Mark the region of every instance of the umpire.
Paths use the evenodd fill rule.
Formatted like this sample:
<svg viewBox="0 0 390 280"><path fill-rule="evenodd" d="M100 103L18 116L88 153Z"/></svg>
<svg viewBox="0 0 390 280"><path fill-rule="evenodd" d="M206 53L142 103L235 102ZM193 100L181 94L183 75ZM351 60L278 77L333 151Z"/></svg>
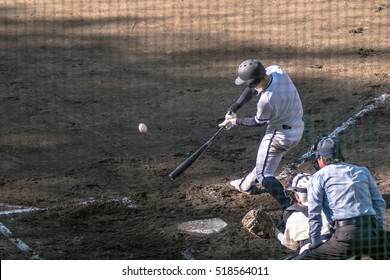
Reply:
<svg viewBox="0 0 390 280"><path fill-rule="evenodd" d="M385 230L386 224L386 204L378 187L368 169L364 167L345 163L338 143L335 139L325 136L314 146L315 157L314 162L317 171L310 180L308 189L309 217L309 235L311 244L307 250L298 255L295 259L346 259L356 256L367 255L374 259L390 259L390 249ZM321 228L322 224L321 211L325 213L327 219L334 230L332 237L324 243L321 242Z"/></svg>

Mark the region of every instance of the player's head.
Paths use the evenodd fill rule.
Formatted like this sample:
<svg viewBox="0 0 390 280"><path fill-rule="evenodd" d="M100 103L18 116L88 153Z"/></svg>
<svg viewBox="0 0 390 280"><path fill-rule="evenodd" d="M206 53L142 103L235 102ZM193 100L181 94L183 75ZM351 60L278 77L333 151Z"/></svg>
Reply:
<svg viewBox="0 0 390 280"><path fill-rule="evenodd" d="M295 194L297 194L301 202L303 203L307 202L307 190L309 182L310 177L311 175L307 173L299 173L293 178L292 183L292 188Z"/></svg>
<svg viewBox="0 0 390 280"><path fill-rule="evenodd" d="M264 67L258 60L252 59L248 59L240 64L238 68L238 76L235 81L236 86L237 85L241 85L245 83L248 87L254 88L264 79L266 72L265 68Z"/></svg>
<svg viewBox="0 0 390 280"><path fill-rule="evenodd" d="M316 142L313 147L315 168L318 170L318 160L321 159L327 164L330 164L335 162L344 161L344 158L341 151L341 148L338 141L334 138L327 136L323 136L319 138L318 138Z"/></svg>

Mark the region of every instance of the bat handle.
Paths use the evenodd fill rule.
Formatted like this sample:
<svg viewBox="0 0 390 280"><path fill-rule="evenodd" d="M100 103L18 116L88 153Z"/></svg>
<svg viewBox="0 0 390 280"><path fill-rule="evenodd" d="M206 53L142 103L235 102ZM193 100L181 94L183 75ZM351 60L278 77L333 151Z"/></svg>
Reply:
<svg viewBox="0 0 390 280"><path fill-rule="evenodd" d="M226 128L224 127L220 127L219 129L212 137L208 142L209 142L213 141L216 136Z"/></svg>

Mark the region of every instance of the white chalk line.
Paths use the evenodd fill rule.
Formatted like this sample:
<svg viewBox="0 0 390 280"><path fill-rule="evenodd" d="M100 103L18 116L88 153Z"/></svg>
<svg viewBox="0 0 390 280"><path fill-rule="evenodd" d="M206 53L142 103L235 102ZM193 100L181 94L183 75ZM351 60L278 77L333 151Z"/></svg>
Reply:
<svg viewBox="0 0 390 280"><path fill-rule="evenodd" d="M20 250L26 254L30 256L29 259L34 260L41 260L42 258L36 253L24 242L20 238L14 237L11 231L4 224L0 222L0 231L3 235L6 238ZM0 203L0 208L9 208L6 210L0 211L0 216L16 214L27 213L37 211L43 211L53 209L57 207L56 206L49 208L42 208L28 207L16 205L11 205ZM127 207L128 208L137 208L137 205L133 201L126 197L121 198L116 198L107 200L97 199L93 199L86 201L80 202L75 205L85 205L97 203L114 203L118 202Z"/></svg>
<svg viewBox="0 0 390 280"><path fill-rule="evenodd" d="M130 199L126 197L122 197L124 198L115 198L106 200L100 199L95 199L93 198L90 200L78 203L80 205L84 205L96 203L114 203L118 202L128 208L137 208L138 206Z"/></svg>
<svg viewBox="0 0 390 280"><path fill-rule="evenodd" d="M4 224L0 222L0 230L1 232L4 236L6 238L19 249L30 256L29 259L34 260L41 259L38 254L37 254L25 243L19 238L14 237L12 233ZM31 207L27 207L16 205L11 205L0 203L0 207L2 208L11 209L9 210L0 211L0 216L4 215L8 215L24 213L42 210L45 210L43 209Z"/></svg>
<svg viewBox="0 0 390 280"><path fill-rule="evenodd" d="M11 231L2 223L0 221L0 230L3 235L12 243L18 248L22 251L30 255L29 259L34 260L39 260L41 259L39 255L34 252L29 246L20 239L18 238L13 237L13 235Z"/></svg>
<svg viewBox="0 0 390 280"><path fill-rule="evenodd" d="M350 126L356 123L358 119L362 118L363 116L376 108L380 105L384 103L390 95L390 94L386 93L385 93L380 96L376 98L357 113L346 121L344 122L331 133L328 135L331 137L335 137L340 133L345 130ZM299 159L300 163L296 165L298 167L304 163L308 159L312 156L312 152L311 151L307 151L306 153L302 155ZM279 179L283 179L288 177L291 171L292 170L288 167L287 167L277 176Z"/></svg>
<svg viewBox="0 0 390 280"><path fill-rule="evenodd" d="M0 211L0 216L5 215L9 215L13 214L30 212L44 210L44 209L32 207L28 207L16 205L11 205L0 203L0 208L12 209L10 210L6 210Z"/></svg>
<svg viewBox="0 0 390 280"><path fill-rule="evenodd" d="M55 206L48 208L40 208L30 207L0 203L0 208L5 208L8 210L4 210L0 211L0 216L5 215L17 214L37 211L41 211L53 209L57 208L59 206ZM127 207L128 208L136 208L137 206L132 200L126 197L122 197L124 198L115 198L106 200L102 199L96 199L92 198L89 200L77 203L75 204L78 205L83 205L97 203L114 203L118 202Z"/></svg>

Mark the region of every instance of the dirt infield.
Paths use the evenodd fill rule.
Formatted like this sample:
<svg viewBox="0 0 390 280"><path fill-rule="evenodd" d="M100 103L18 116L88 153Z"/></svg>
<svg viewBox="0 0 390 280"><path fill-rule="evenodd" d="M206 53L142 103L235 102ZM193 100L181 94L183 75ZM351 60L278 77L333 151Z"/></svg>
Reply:
<svg viewBox="0 0 390 280"><path fill-rule="evenodd" d="M12 236L0 235L0 259L28 259L34 257L50 259L283 259L292 252L272 240L262 240L251 235L241 227L241 219L250 210L260 205L275 219L280 215L279 206L266 192L252 196L234 193L225 186L229 180L240 176L252 169L263 128L236 127L220 134L201 158L175 181L170 180L169 173L216 132L218 123L243 89L234 85L238 63L248 58L257 58L266 65L279 64L290 76L298 88L304 108L305 133L301 143L283 158L278 174L307 151L316 136L322 133L329 133L377 97L390 92L390 5L385 1L316 1L298 0L264 1L246 0L244 6L233 0L204 1L184 0L101 1L8 0L0 2L0 160L0 211L16 206L39 208L31 212L0 215L0 222L12 232ZM345 157L350 162L368 166L373 173L388 205L390 205L390 146L390 100L366 115L339 135ZM219 218L229 224L222 232L207 235L180 231L177 225L188 220ZM251 102L238 113L241 117L255 114L255 102ZM10 242L17 237L30 247L24 250ZM148 134L138 133L139 122L148 125ZM299 170L313 173L311 164L303 164ZM390 218L390 209L387 205L388 229Z"/></svg>

